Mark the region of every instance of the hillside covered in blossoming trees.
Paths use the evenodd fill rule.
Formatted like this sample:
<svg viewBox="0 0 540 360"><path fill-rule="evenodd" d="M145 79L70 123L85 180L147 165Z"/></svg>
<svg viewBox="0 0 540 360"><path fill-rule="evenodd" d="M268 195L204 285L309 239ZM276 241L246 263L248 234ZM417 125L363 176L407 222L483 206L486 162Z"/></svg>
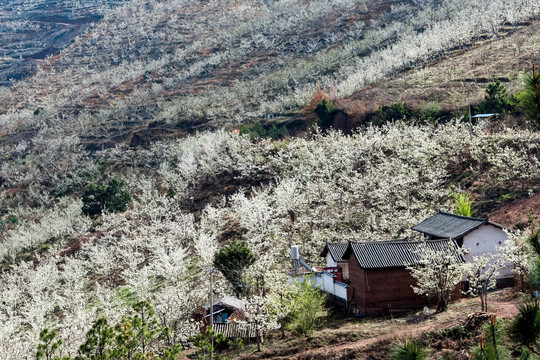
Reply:
<svg viewBox="0 0 540 360"><path fill-rule="evenodd" d="M487 84L502 79L512 93L522 90L522 75L539 56L538 34L539 2L526 0L360 1L255 1L135 0L105 3L92 11L95 21L78 28L81 34L49 48L57 49L29 71L0 89L0 112L0 359L33 359L42 329L55 329L62 341L57 354L74 358L88 330L101 315L117 324L135 302L146 299L153 305L160 326L170 328L165 345L191 346L189 337L198 331L192 315L208 300L208 270L218 249L235 239L244 240L256 258L245 276L265 285L263 295L246 299L246 317L257 320L266 331L279 328L280 316L273 310L288 279L290 245L299 245L303 260L315 266L325 265L319 255L326 241L375 241L417 236L409 228L440 209L452 211L455 194L466 191L472 195L475 215L485 217L518 200L537 199L540 188L540 136L521 111L504 119L493 129L463 121L463 108L482 101ZM353 109L377 115L378 108L401 102L422 104L439 100L446 117L420 121L412 110L402 118L379 123L367 121L347 133L318 127L306 120L306 108L317 89L323 89L339 109L351 116ZM274 139L253 133L259 122L286 128ZM216 296L234 293L231 284L217 271L213 283ZM5 32L39 31L35 24L13 20ZM511 42L517 45L511 52L500 52L496 68L488 59ZM528 217L525 213L505 225L524 229ZM61 8L79 20L80 8ZM30 52L41 50L20 37ZM38 11L42 2L35 1L31 11ZM446 91L447 83L459 84Z"/></svg>
<svg viewBox="0 0 540 360"><path fill-rule="evenodd" d="M21 165L10 173L19 177L7 180L21 185L16 191L4 193L4 203L21 204L33 196L39 205L6 207L0 251L3 269L0 302L3 329L0 340L2 356L8 359L20 359L35 347L39 331L46 326L54 326L64 339L80 339L98 313L118 320L131 297L147 299L154 304L160 320L173 329L174 341L185 341L192 328L190 313L207 300L208 279L204 270L220 245L233 238L245 239L256 256L249 276L264 278L269 287L267 302L279 290L289 267L288 246L299 243L305 260L320 265L319 251L327 240L375 240L411 236L410 227L438 209L451 209L451 196L459 186L473 185L479 192L513 186L536 193L540 175L540 144L538 135L527 131L509 130L493 135L476 128L470 141L468 125L412 126L397 124L378 128L368 128L350 136L334 133L278 142L264 141L253 142L247 137L227 132L204 133L181 140L157 142L148 149L117 148L97 153L95 158L88 157L76 142L60 153L53 166L67 166L66 170L57 174L40 159L32 159L42 165ZM79 183L96 182L115 176L124 179L134 200L126 212L104 214L95 221L82 214L82 202L78 193L65 190ZM219 276L215 285L217 293L231 293L230 286ZM40 192L52 183L58 195L45 198ZM75 348L67 346L63 352L74 355ZM24 172L23 167L33 168L32 174Z"/></svg>

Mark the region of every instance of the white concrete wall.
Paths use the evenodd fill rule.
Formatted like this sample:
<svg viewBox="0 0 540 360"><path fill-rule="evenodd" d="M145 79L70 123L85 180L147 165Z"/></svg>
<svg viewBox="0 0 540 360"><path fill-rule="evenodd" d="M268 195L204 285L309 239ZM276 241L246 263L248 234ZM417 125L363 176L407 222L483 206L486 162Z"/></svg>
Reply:
<svg viewBox="0 0 540 360"><path fill-rule="evenodd" d="M469 250L468 254L465 255L465 261L469 263L472 262L472 257L488 253L497 253L497 248L503 246L507 236L502 229L499 228L492 225L486 224L466 235L463 240L463 247ZM510 263L500 271L499 278L513 277L513 264Z"/></svg>
<svg viewBox="0 0 540 360"><path fill-rule="evenodd" d="M347 288L344 286L338 285L336 282L335 287L335 296L345 300L347 300Z"/></svg>
<svg viewBox="0 0 540 360"><path fill-rule="evenodd" d="M331 274L324 272L322 272L323 285L322 290L328 293L333 294L333 290L334 286L333 281L334 283L333 277Z"/></svg>
<svg viewBox="0 0 540 360"><path fill-rule="evenodd" d="M337 297L343 299L346 303L347 299L347 284L339 282L334 282L334 278L331 273L324 272L318 273L314 276L314 282L313 287L319 287L319 289L331 295L335 295Z"/></svg>
<svg viewBox="0 0 540 360"><path fill-rule="evenodd" d="M331 254L330 256L330 252L328 252L327 255L327 263L326 267L333 267L337 266L337 263L333 260Z"/></svg>

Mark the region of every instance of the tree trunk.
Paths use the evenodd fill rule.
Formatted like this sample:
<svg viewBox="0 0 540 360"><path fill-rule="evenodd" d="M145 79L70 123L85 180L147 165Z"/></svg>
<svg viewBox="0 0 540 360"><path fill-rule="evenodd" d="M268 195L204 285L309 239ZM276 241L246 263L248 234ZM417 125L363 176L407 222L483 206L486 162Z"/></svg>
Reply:
<svg viewBox="0 0 540 360"><path fill-rule="evenodd" d="M445 295L444 292L439 292L438 297L437 313L438 312L442 312L447 310L448 304L448 299Z"/></svg>
<svg viewBox="0 0 540 360"><path fill-rule="evenodd" d="M257 352L261 352L261 345L260 347L261 340L260 331L258 321L256 324L256 338L257 348Z"/></svg>
<svg viewBox="0 0 540 360"><path fill-rule="evenodd" d="M482 311L485 311L484 302L483 292L480 292L481 308Z"/></svg>

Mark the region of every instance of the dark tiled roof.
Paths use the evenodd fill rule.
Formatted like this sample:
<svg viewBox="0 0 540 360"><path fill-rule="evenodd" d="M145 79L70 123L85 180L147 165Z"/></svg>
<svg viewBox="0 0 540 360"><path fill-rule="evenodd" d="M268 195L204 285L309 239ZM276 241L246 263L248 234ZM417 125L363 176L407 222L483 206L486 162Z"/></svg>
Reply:
<svg viewBox="0 0 540 360"><path fill-rule="evenodd" d="M452 252L457 249L457 245L454 240L445 239L441 240L419 241L413 242L404 240L364 242L350 242L344 257L348 259L353 254L357 260L361 268L368 269L391 268L408 266L418 263L420 256L418 255L424 245L434 250L439 251Z"/></svg>
<svg viewBox="0 0 540 360"><path fill-rule="evenodd" d="M349 243L348 242L342 243L329 243L327 242L325 247L321 254L322 257L325 257L327 254L329 252L334 261L338 262L347 261L343 257L349 245Z"/></svg>
<svg viewBox="0 0 540 360"><path fill-rule="evenodd" d="M470 232L487 223L487 219L476 218L461 216L443 212L440 212L423 221L411 229L417 231L440 238L450 238L455 239L460 238ZM497 224L492 225L499 226Z"/></svg>

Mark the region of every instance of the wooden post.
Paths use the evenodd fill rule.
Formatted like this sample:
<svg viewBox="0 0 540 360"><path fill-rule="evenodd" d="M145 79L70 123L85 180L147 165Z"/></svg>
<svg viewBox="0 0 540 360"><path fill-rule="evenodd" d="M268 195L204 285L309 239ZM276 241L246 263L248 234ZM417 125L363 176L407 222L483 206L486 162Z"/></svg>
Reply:
<svg viewBox="0 0 540 360"><path fill-rule="evenodd" d="M538 84L535 80L535 97L538 98L538 94L539 90L538 89ZM536 71L535 64L533 64L533 80L537 79L536 78Z"/></svg>
<svg viewBox="0 0 540 360"><path fill-rule="evenodd" d="M472 142L472 118L471 109L471 105L469 105L468 108L469 121L470 127L469 131L470 133L470 139Z"/></svg>
<svg viewBox="0 0 540 360"><path fill-rule="evenodd" d="M257 320L255 321L256 327L256 338L257 348L257 352L261 352L261 345L260 347L261 340L259 324L259 320Z"/></svg>

